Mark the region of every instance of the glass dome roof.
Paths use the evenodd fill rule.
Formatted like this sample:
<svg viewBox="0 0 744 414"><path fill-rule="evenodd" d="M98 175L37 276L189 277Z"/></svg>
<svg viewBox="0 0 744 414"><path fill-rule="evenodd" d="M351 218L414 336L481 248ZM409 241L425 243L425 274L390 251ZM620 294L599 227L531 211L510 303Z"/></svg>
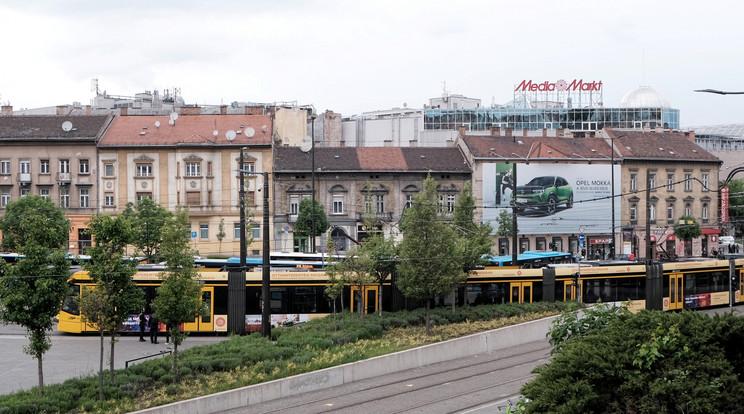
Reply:
<svg viewBox="0 0 744 414"><path fill-rule="evenodd" d="M671 108L668 99L660 92L653 88L646 86L641 86L625 94L620 103L620 108L645 108L656 107Z"/></svg>

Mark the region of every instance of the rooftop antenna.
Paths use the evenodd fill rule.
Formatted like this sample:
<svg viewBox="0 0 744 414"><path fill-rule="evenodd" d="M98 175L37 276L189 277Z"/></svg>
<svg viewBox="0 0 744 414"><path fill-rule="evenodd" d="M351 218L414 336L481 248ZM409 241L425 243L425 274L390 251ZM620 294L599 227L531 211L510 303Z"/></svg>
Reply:
<svg viewBox="0 0 744 414"><path fill-rule="evenodd" d="M91 81L91 91L96 93L96 96L100 95L99 87L98 84L98 80L97 78L93 78Z"/></svg>

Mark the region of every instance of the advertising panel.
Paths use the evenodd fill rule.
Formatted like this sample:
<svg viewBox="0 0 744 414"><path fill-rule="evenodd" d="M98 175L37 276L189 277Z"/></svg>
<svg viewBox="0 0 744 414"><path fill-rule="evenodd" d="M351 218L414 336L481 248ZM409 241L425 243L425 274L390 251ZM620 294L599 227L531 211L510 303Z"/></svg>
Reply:
<svg viewBox="0 0 744 414"><path fill-rule="evenodd" d="M621 214L620 189L620 166L577 164L517 164L516 196L519 234L573 234L578 232L579 226L583 226L587 234L611 233L612 190L611 185L613 168L615 177L615 225L619 227ZM484 220L497 229L499 213L505 209L511 214L513 169L515 164L497 163L483 164L483 207Z"/></svg>

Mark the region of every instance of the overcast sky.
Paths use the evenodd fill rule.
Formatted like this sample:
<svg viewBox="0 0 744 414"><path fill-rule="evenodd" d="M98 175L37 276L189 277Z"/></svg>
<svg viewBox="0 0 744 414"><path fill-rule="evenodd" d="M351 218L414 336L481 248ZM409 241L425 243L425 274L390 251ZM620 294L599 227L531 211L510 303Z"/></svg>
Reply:
<svg viewBox="0 0 744 414"><path fill-rule="evenodd" d="M441 96L445 85L447 92L481 99L484 105L508 103L513 97L514 86L523 80L546 81L582 79L603 82L603 97L606 107L617 107L624 94L640 85L651 86L667 96L673 108L679 108L682 127L744 122L744 95L718 95L695 93L694 89L744 90L744 24L744 3L737 1L528 1L524 0L392 1L341 0L313 1L260 0L254 1L60 1L10 0L0 4L0 25L3 37L0 70L0 102L21 109L80 102L88 105L93 95L90 79L97 78L100 89L112 94L130 96L146 90L179 88L187 104L228 104L234 101L298 103L347 115L402 106L421 107L432 97Z"/></svg>

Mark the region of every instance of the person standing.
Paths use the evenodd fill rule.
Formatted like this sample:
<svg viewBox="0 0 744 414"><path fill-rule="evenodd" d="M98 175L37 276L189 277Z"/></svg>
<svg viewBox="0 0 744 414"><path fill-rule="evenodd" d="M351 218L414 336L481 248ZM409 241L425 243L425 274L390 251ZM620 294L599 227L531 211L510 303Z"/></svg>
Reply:
<svg viewBox="0 0 744 414"><path fill-rule="evenodd" d="M155 314L151 314L150 317L149 321L150 333L150 339L151 343L157 344L158 342L159 322Z"/></svg>
<svg viewBox="0 0 744 414"><path fill-rule="evenodd" d="M141 342L145 342L144 335L147 325L148 322L145 313L144 309L143 308L141 312L139 315L139 324L140 336L139 341Z"/></svg>

